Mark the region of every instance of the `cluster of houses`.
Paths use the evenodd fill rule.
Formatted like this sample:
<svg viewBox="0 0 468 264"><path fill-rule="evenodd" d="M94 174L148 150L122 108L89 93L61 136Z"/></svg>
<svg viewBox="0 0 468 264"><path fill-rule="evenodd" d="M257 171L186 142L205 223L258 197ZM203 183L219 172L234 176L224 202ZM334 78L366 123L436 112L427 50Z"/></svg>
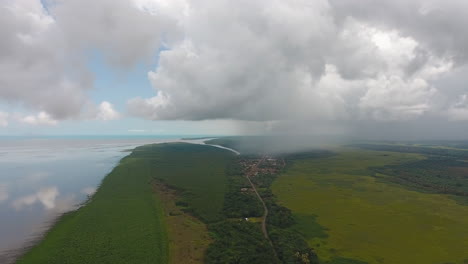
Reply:
<svg viewBox="0 0 468 264"><path fill-rule="evenodd" d="M284 160L275 158L267 156L262 159L257 158L255 159L243 159L240 163L243 169L244 173L247 173L249 177L255 176L261 174L276 174L281 170L284 165Z"/></svg>
<svg viewBox="0 0 468 264"><path fill-rule="evenodd" d="M267 156L262 158L257 158L243 159L239 162L242 168L245 175L250 178L254 177L258 175L273 174L277 174L284 166L284 160L271 157ZM245 187L246 188L241 188L241 192L245 192L252 191L252 189Z"/></svg>

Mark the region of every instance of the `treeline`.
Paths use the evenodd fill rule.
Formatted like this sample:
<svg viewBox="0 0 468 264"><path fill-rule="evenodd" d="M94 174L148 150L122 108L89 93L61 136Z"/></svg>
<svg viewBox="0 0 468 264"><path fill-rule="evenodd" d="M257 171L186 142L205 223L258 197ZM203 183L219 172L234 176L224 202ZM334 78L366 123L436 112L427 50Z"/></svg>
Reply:
<svg viewBox="0 0 468 264"><path fill-rule="evenodd" d="M468 150L453 149L447 148L425 147L421 146L405 145L397 145L375 144L353 144L348 146L354 147L371 150L378 151L402 152L405 153L416 153L431 156L437 156L448 157L456 159L468 159Z"/></svg>
<svg viewBox="0 0 468 264"><path fill-rule="evenodd" d="M428 147L428 141L425 146L403 145L371 144L355 144L350 146L377 151L384 151L410 153L415 153L427 156L427 159L394 165L389 165L370 168L374 173L374 177L379 177L381 180L393 182L416 190L435 193L448 194L458 196L457 201L461 201L464 203L468 203L468 186L468 150L444 148L432 147ZM463 148L467 142L452 142L452 146Z"/></svg>
<svg viewBox="0 0 468 264"><path fill-rule="evenodd" d="M456 195L461 196L468 196L468 162L458 161L450 158L438 157L432 157L425 160L423 160L395 165L387 165L387 166L371 168L372 171L389 176L384 178L384 179L407 186L431 192Z"/></svg>

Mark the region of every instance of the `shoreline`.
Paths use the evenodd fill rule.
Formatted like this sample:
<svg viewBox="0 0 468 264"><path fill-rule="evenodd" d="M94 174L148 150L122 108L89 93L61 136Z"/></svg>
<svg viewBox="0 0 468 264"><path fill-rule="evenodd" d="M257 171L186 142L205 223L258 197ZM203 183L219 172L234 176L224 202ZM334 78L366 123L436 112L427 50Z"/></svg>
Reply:
<svg viewBox="0 0 468 264"><path fill-rule="evenodd" d="M167 143L185 143L199 145L209 146L230 151L238 155L241 153L233 149L218 145L208 144L204 142L210 139L215 139L212 137L208 137L204 138L184 139L179 139L169 142L161 142L139 145L132 149L126 148L118 152L127 153L124 157L122 157L102 179L100 183L96 187L96 192L89 196L83 201L76 205L72 208L64 212L60 212L55 215L50 217L48 221L44 222L42 227L28 238L21 246L12 248L1 252L0 255L0 259L1 263L9 264L14 263L25 255L29 251L40 243L47 235L50 230L59 223L62 218L68 214L78 211L81 208L86 206L91 201L98 190L100 189L103 182L114 169L120 165L122 161L133 153L136 148L154 144L157 145Z"/></svg>
<svg viewBox="0 0 468 264"><path fill-rule="evenodd" d="M137 147L130 153L124 157L120 159L113 169L103 179L99 185L96 192L75 209L56 216L54 220L47 224L47 226L38 235L31 239L21 248L8 252L9 258L11 263L18 261L23 264L23 259L31 252L35 250L35 248L40 247L43 241L46 241L51 233L56 233L56 229L63 225L65 218L74 217L82 210L87 210L89 206L93 201L97 194L101 192L104 185L108 182L110 177L113 177L113 174L129 160L135 158L131 156L139 155L138 154L143 148L150 149L156 146L174 146L174 144L185 144L192 145L209 146L218 149L224 149L234 153L236 153L236 151L203 143L205 142L190 142L179 140L172 142L160 142L153 144L148 144Z"/></svg>
<svg viewBox="0 0 468 264"><path fill-rule="evenodd" d="M118 167L122 160L131 155L136 148L148 145L168 143L187 143L211 146L231 151L237 154L238 152L234 150L220 146L215 146L204 142L215 137L204 137L202 138L178 138L171 141L167 141L141 144L131 148L126 147L118 151L120 153L125 153L125 156L121 157L103 177L99 183L95 186L96 190L92 195L88 195L85 200L79 202L68 210L60 212L57 212L47 218L36 231L27 237L23 242L0 251L0 263L9 264L14 263L35 246L39 244L53 227L67 214L75 212L89 203L93 198L107 176L117 167Z"/></svg>

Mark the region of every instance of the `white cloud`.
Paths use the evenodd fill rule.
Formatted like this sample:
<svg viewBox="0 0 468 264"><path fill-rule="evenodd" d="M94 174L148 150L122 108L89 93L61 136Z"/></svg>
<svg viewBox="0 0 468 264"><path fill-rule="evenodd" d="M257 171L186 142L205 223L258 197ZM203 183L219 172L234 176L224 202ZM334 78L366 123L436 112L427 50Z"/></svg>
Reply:
<svg viewBox="0 0 468 264"><path fill-rule="evenodd" d="M35 115L19 116L18 119L20 122L31 125L55 125L59 122L58 121L53 119L48 113L44 112L39 112L39 113Z"/></svg>
<svg viewBox="0 0 468 264"><path fill-rule="evenodd" d="M369 88L366 92L364 96L360 98L359 106L363 115L370 115L373 119L380 120L402 120L409 119L420 116L430 109L430 104L431 98L437 91L428 85L426 81L422 79L414 79L407 81L398 76L384 76L376 80L370 80L367 84Z"/></svg>
<svg viewBox="0 0 468 264"><path fill-rule="evenodd" d="M46 187L48 188L43 188L38 191L34 194L18 198L12 202L12 206L17 210L20 210L26 206L30 206L38 203L42 204L44 208L50 210L55 208L56 204L56 199L59 194L57 187Z"/></svg>
<svg viewBox="0 0 468 264"><path fill-rule="evenodd" d="M103 101L98 107L98 111L96 117L97 120L101 120L106 121L111 120L115 120L120 118L120 114L115 110L114 109L112 104L106 101Z"/></svg>
<svg viewBox="0 0 468 264"><path fill-rule="evenodd" d="M63 119L85 119L114 120L121 116L108 101L93 105L88 95L93 86L93 75L87 67L87 56L94 51L102 53L106 63L121 70L126 70L143 61L159 65L147 74L156 93L150 98L135 97L127 102L130 114L152 120L200 120L213 119L259 121L284 120L366 120L370 122L425 118L450 112L450 119L462 120L466 109L456 104L461 93L442 83L437 83L443 76L467 65L468 61L467 1L421 0L350 0L346 1L328 0L242 0L238 1L178 0L56 0L46 11L39 0L4 0L0 9L0 100L19 104L41 114L26 116L24 122L34 124L52 124ZM161 47L165 48L156 56Z"/></svg>
<svg viewBox="0 0 468 264"><path fill-rule="evenodd" d="M46 11L39 0L5 0L0 2L0 34L2 38L0 45L0 101L16 104L29 108L28 110L47 113L54 120L79 118L84 108L92 104L87 94L93 87L93 75L86 65L90 53L95 51L103 54L106 61L109 65L124 69L130 68L143 61L151 62L159 48L164 28L169 28L176 23L169 22L164 12L153 15L140 9L131 0L63 0L51 1Z"/></svg>
<svg viewBox="0 0 468 264"><path fill-rule="evenodd" d="M443 87L436 87L431 83L443 74L451 71L454 65L451 57L434 51L417 35L404 34L397 28L388 28L376 26L359 16L343 16L342 22L335 21L342 10L326 1L270 1L258 0L237 2L219 1L215 4L208 1L189 2L190 8L184 19L185 37L161 53L158 67L148 75L157 95L150 98L134 98L127 103L131 114L153 120L168 119L197 120L208 119L233 119L266 121L299 119L312 120L362 119L373 120L406 120L420 117L437 109L436 95L444 93Z"/></svg>

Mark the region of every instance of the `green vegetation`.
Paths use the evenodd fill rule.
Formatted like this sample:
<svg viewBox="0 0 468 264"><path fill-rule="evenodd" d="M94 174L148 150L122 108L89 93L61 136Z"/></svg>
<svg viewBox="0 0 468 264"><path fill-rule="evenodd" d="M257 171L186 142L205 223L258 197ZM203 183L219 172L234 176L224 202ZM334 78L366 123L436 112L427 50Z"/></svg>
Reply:
<svg viewBox="0 0 468 264"><path fill-rule="evenodd" d="M182 197L182 203L188 204L187 209L206 221L220 219L226 182L224 171L225 165L234 156L230 152L208 146L178 143L180 144L167 144L149 145L137 148L128 156L121 160L120 164L105 178L97 192L87 204L76 211L64 215L46 235L44 239L21 258L18 263L45 263L49 264L78 263L137 263L168 263L168 235L164 214L160 200L153 190L153 176L180 190Z"/></svg>
<svg viewBox="0 0 468 264"><path fill-rule="evenodd" d="M356 144L350 146L369 150L382 151L387 151L403 153L415 153L422 154L430 156L438 156L454 158L459 159L468 159L468 150L462 149L442 147L436 147L432 146L430 147L414 145L408 145L398 144L394 145L388 144Z"/></svg>
<svg viewBox="0 0 468 264"><path fill-rule="evenodd" d="M416 263L439 264L446 263L467 264L468 206L462 204L468 193L468 152L461 148L411 145L359 144L360 150L349 148L338 149L336 153L328 151L310 151L266 157L257 147L267 141L253 144L259 137L250 137L242 140L251 149L248 155L237 156L225 150L208 146L177 143L150 145L137 148L118 165L103 181L96 194L79 210L63 215L42 241L23 256L18 263L177 263L232 263L267 264L273 263L322 264L373 264ZM267 227L270 241L262 234L263 206L245 176L248 175L268 208ZM239 143L236 138L225 138L211 143L235 148Z"/></svg>
<svg viewBox="0 0 468 264"><path fill-rule="evenodd" d="M291 209L296 223L292 228L301 232L318 255L322 263L328 264L397 263L426 263L430 264L453 263L462 264L468 257L468 241L465 236L468 232L468 206L459 205L447 195L427 193L410 190L399 184L378 179L373 176L377 167L392 168L401 164L424 164L425 157L419 154L343 149L337 155L324 158L295 160L292 166L273 183L273 192L278 198L281 205Z"/></svg>
<svg viewBox="0 0 468 264"><path fill-rule="evenodd" d="M318 258L316 254L313 249L309 247L307 243L300 234L292 230L286 229L271 228L270 235L271 239L275 246L278 257L283 263L296 263L298 264L309 263L313 264L318 263Z"/></svg>
<svg viewBox="0 0 468 264"><path fill-rule="evenodd" d="M395 165L388 165L383 167L371 168L377 173L375 176L385 180L411 187L412 187L418 190L440 193L451 194L461 196L468 196L468 162L464 162L445 158L435 158L433 157L429 159Z"/></svg>
<svg viewBox="0 0 468 264"><path fill-rule="evenodd" d="M213 232L215 241L208 250L206 256L206 264L213 264L246 263L253 264L258 264L262 263L267 264L273 264L278 263L272 248L261 232L259 225L257 224L241 220L231 221L227 220L217 224L210 225L210 230Z"/></svg>
<svg viewBox="0 0 468 264"><path fill-rule="evenodd" d="M263 207L253 191L249 189L250 185L245 177L245 171L240 165L241 158L235 158L226 168L226 173L228 177L228 189L225 196L223 213L226 218L221 222L210 224L209 228L212 233L214 241L210 246L207 252L205 262L210 263L228 264L232 263L273 264L279 262L274 255L273 248L263 236L259 223L253 223L245 220L245 218L258 217L263 214Z"/></svg>
<svg viewBox="0 0 468 264"><path fill-rule="evenodd" d="M225 173L225 169L227 165L234 156L231 152L221 149L209 146L180 143L172 143L168 144L152 145L155 149L162 148L165 150L160 152L158 157L153 157L151 163L152 174L154 177L175 189L180 190L181 202L188 204L186 211L188 211L205 222L215 222L222 219L222 211L225 193L227 189L227 179ZM142 153L143 156L147 154Z"/></svg>
<svg viewBox="0 0 468 264"><path fill-rule="evenodd" d="M182 211L189 205L180 201L179 193L166 185L156 181L153 185L158 196L162 202L166 216L166 224L169 237L169 263L174 264L184 263L189 264L203 264L205 252L212 240L205 224L198 219Z"/></svg>
<svg viewBox="0 0 468 264"><path fill-rule="evenodd" d="M376 150L386 150L416 153L427 155L427 159L384 166L370 168L375 172L373 176L378 178L382 181L396 183L413 190L452 195L452 198L461 203L468 204L468 161L468 150L461 149L466 145L459 142L451 142L450 147L432 145L428 143L426 145L431 147L423 147L415 145L390 145L368 144L359 144L358 147Z"/></svg>
<svg viewBox="0 0 468 264"><path fill-rule="evenodd" d="M98 191L88 203L76 211L64 215L48 233L42 241L18 261L19 264L28 263L60 264L67 263L166 263L168 259L168 240L164 221L164 217L160 202L155 195L149 183L151 179L151 159L156 154L160 154L159 151L151 151L151 146L137 148L134 153L121 160L120 164L104 179Z"/></svg>
<svg viewBox="0 0 468 264"><path fill-rule="evenodd" d="M213 233L214 242L207 251L206 263L235 263L270 264L279 263L316 264L318 260L316 255L298 231L289 229L294 223L291 211L284 207L277 205L274 197L269 188L283 164L275 160L262 159L254 156L240 156L227 167L227 171L229 186L224 205L224 212L227 219L222 222L210 225L210 229ZM263 207L245 176L249 174L257 189L261 186L260 194L270 212L267 221L268 232L271 232L271 242L265 238L260 225L263 219L257 216L263 216ZM256 165L261 160L260 165Z"/></svg>
<svg viewBox="0 0 468 264"><path fill-rule="evenodd" d="M228 191L226 192L223 210L225 217L230 218L260 217L263 213L263 208L255 193L250 190L250 185L244 174L243 170L240 166L240 158L237 158L230 163L226 168L226 172L228 179Z"/></svg>
<svg viewBox="0 0 468 264"><path fill-rule="evenodd" d="M267 206L269 213L267 219L267 227L269 235L278 258L281 263L314 264L318 264L319 262L317 255L312 247L309 246L303 235L294 228L296 221L292 214L291 210L277 203L277 199L270 189L271 185L278 176L284 169L284 158L279 158L272 161L265 160L259 167L260 169L265 168L270 172L259 173L251 179L257 186L262 187L260 194ZM301 153L296 157L315 157L320 156L319 151L315 151L308 153ZM285 159L290 159L289 154Z"/></svg>

